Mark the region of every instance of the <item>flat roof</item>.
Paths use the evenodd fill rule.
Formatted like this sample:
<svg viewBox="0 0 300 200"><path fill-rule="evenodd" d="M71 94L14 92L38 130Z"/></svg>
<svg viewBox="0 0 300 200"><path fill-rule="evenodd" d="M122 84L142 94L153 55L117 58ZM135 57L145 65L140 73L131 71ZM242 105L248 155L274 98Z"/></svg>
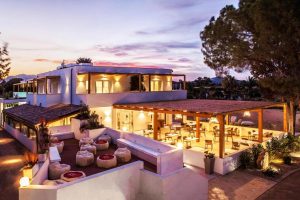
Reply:
<svg viewBox="0 0 300 200"><path fill-rule="evenodd" d="M62 118L68 116L78 113L82 107L82 106L70 104L59 104L52 106L48 107L44 107L26 104L21 105L13 107L14 108L5 109L3 112L14 119L25 123L28 125L34 126L38 124L39 124L41 119L45 119L48 122L52 122Z"/></svg>
<svg viewBox="0 0 300 200"><path fill-rule="evenodd" d="M118 104L114 105L114 108L124 109L131 110L143 110L152 111L150 110L161 112L167 111L172 112L183 112L195 114L215 115L220 114L224 114L242 111L250 110L254 110L264 108L279 106L281 106L284 104L280 102L255 101L247 101L225 100L221 100L187 99L183 99L185 100L163 101L149 102L129 104Z"/></svg>

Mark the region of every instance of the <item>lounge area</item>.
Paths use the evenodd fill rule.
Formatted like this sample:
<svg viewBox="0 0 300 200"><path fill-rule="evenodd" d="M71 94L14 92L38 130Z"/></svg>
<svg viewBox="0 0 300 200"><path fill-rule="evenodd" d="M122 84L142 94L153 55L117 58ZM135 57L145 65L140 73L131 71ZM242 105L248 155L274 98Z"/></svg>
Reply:
<svg viewBox="0 0 300 200"><path fill-rule="evenodd" d="M208 100L177 100L179 101L156 102L130 104L114 105L117 114L117 125L116 129L127 132L133 132L137 134L167 143L185 149L193 149L202 152L208 151L213 153L220 158L226 157L248 148L255 144L269 140L273 137L279 137L286 132L287 128L286 111L286 105L282 103L246 101ZM271 108L282 109L282 130L278 130L263 129L266 125L266 121L264 121L264 112Z"/></svg>

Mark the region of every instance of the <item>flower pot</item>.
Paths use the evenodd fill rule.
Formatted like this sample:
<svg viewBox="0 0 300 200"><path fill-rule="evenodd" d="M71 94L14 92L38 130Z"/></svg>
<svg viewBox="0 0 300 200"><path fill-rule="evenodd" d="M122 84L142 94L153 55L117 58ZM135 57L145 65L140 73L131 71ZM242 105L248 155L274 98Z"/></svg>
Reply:
<svg viewBox="0 0 300 200"><path fill-rule="evenodd" d="M25 177L29 177L27 178L32 179L38 171L39 170L39 166L40 165L36 164L32 167L26 168L23 169L23 176Z"/></svg>
<svg viewBox="0 0 300 200"><path fill-rule="evenodd" d="M214 172L214 168L215 158L204 158L205 169L205 173L208 174L212 174Z"/></svg>

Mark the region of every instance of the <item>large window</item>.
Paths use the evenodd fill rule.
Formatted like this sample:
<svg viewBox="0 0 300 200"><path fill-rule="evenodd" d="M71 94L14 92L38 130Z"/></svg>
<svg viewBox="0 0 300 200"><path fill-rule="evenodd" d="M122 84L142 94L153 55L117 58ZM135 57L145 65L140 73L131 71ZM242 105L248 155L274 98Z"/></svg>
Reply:
<svg viewBox="0 0 300 200"><path fill-rule="evenodd" d="M110 84L108 80L102 80L94 82L96 83L96 93L107 93L111 92L109 90L109 86Z"/></svg>

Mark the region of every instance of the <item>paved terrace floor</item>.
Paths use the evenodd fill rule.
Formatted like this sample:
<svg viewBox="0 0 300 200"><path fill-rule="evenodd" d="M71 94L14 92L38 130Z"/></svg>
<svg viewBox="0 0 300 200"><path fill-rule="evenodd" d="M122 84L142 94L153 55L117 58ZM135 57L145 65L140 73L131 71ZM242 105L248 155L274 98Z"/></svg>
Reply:
<svg viewBox="0 0 300 200"><path fill-rule="evenodd" d="M24 146L14 139L6 132L0 127L0 200L18 200L18 194L19 180L22 175L20 170L24 164L23 156L26 150Z"/></svg>
<svg viewBox="0 0 300 200"><path fill-rule="evenodd" d="M61 163L67 164L71 165L71 170L74 170L83 171L87 176L102 172L108 170L108 169L101 168L97 167L96 162L96 160L99 155L108 154L113 154L117 147L116 145L110 145L109 149L107 150L97 151L96 155L95 156L95 160L93 164L89 166L85 167L81 167L76 165L76 153L80 150L79 145L79 141L75 139L66 139L68 140L64 140L64 149L61 155ZM156 172L156 166L153 165L145 161L144 162L144 168L150 171L155 172ZM133 155L129 163L136 161L140 160L142 160L137 157ZM129 164L128 163L118 163L117 167L122 165Z"/></svg>

